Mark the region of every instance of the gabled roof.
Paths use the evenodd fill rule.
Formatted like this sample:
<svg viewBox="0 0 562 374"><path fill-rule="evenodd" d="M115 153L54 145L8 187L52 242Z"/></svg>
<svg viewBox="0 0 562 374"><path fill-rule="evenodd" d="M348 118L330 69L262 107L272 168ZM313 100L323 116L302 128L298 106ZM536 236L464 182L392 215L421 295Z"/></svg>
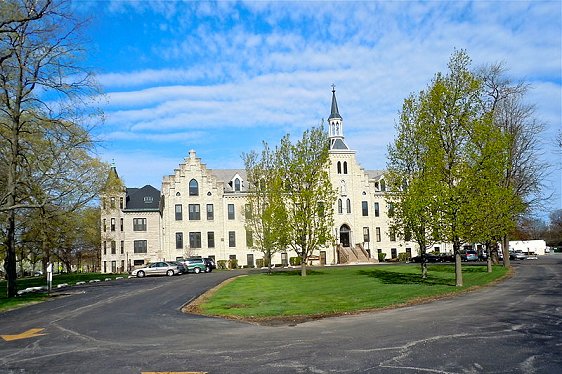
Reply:
<svg viewBox="0 0 562 374"><path fill-rule="evenodd" d="M141 188L127 188L126 193L126 203L125 210L148 210L152 211L154 210L159 211L160 195L160 191L152 186L150 185L146 185Z"/></svg>

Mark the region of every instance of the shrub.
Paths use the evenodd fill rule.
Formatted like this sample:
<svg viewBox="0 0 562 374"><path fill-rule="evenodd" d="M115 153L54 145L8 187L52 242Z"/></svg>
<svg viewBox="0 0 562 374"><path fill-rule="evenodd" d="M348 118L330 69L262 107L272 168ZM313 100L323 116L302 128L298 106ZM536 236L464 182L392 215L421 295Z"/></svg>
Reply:
<svg viewBox="0 0 562 374"><path fill-rule="evenodd" d="M228 260L228 268L231 269L236 269L238 266L238 260L236 259L232 259Z"/></svg>
<svg viewBox="0 0 562 374"><path fill-rule="evenodd" d="M386 253L384 253L380 252L382 253L378 253L378 258L379 262L384 262L386 255Z"/></svg>
<svg viewBox="0 0 562 374"><path fill-rule="evenodd" d="M264 260L262 259L256 259L256 266L257 268L261 268L264 267Z"/></svg>
<svg viewBox="0 0 562 374"><path fill-rule="evenodd" d="M290 256L289 261L292 266L297 266L301 265L302 261L300 256L298 257L291 257Z"/></svg>
<svg viewBox="0 0 562 374"><path fill-rule="evenodd" d="M398 261L403 262L405 262L409 260L410 259L410 255L409 254L404 252L405 253L399 253L398 256Z"/></svg>
<svg viewBox="0 0 562 374"><path fill-rule="evenodd" d="M217 268L222 270L226 270L227 268L227 260L218 260L217 263Z"/></svg>

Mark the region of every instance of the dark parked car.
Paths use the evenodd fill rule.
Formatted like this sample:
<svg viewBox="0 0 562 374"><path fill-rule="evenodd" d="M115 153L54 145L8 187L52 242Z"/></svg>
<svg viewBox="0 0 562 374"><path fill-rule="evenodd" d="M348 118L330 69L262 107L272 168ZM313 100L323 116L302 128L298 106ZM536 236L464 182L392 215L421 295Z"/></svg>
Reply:
<svg viewBox="0 0 562 374"><path fill-rule="evenodd" d="M206 272L212 272L213 269L216 269L216 265L214 260L211 258L204 258L203 260L205 261L206 267Z"/></svg>
<svg viewBox="0 0 562 374"><path fill-rule="evenodd" d="M442 262L442 260L441 256L433 254L427 253L423 256L425 256L426 262L431 263ZM412 258L411 261L417 263L421 263L422 261L422 256L416 256Z"/></svg>

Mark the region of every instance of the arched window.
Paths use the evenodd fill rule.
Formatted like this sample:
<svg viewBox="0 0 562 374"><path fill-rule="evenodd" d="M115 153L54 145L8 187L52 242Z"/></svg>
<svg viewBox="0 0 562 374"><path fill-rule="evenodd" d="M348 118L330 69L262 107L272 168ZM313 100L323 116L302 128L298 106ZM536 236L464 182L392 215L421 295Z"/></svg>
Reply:
<svg viewBox="0 0 562 374"><path fill-rule="evenodd" d="M240 191L241 186L240 179L236 178L234 181L234 190L236 191Z"/></svg>
<svg viewBox="0 0 562 374"><path fill-rule="evenodd" d="M346 174L347 174L347 164L346 160L343 164L343 173Z"/></svg>
<svg viewBox="0 0 562 374"><path fill-rule="evenodd" d="M386 191L385 180L383 179L381 179L380 183L380 187L381 191L384 191L382 192Z"/></svg>
<svg viewBox="0 0 562 374"><path fill-rule="evenodd" d="M194 179L192 179L189 183L189 196L197 196L199 195L198 182Z"/></svg>
<svg viewBox="0 0 562 374"><path fill-rule="evenodd" d="M347 213L350 214L351 212L351 202L349 198L347 200Z"/></svg>
<svg viewBox="0 0 562 374"><path fill-rule="evenodd" d="M341 199L338 199L338 213L341 214L343 213L343 204Z"/></svg>
<svg viewBox="0 0 562 374"><path fill-rule="evenodd" d="M337 173L340 174L341 174L341 163L339 160L337 163Z"/></svg>

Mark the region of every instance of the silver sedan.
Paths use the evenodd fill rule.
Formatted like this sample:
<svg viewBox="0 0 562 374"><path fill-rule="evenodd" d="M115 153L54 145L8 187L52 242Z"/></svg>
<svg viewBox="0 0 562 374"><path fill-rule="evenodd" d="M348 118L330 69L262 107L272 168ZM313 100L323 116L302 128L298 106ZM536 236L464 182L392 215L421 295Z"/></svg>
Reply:
<svg viewBox="0 0 562 374"><path fill-rule="evenodd" d="M154 262L145 267L133 270L131 273L131 275L141 278L145 276L152 275L165 275L172 276L180 273L180 269L179 269L177 264L174 264L166 262Z"/></svg>

